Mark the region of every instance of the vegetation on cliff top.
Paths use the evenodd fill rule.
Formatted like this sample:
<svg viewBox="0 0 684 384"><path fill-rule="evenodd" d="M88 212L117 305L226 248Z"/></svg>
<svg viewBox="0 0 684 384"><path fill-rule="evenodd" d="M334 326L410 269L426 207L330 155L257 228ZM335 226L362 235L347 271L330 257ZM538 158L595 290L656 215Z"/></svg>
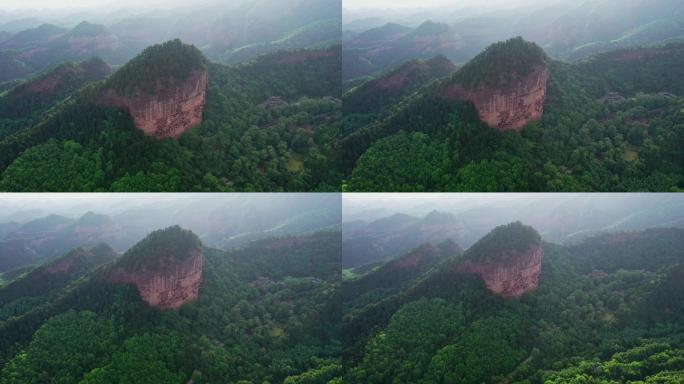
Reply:
<svg viewBox="0 0 684 384"><path fill-rule="evenodd" d="M532 245L540 243L541 238L537 231L530 226L523 225L521 222L515 222L506 225L498 226L468 249L465 253L465 258L474 262L507 261L503 258L514 256L510 252L524 252L530 249Z"/></svg>
<svg viewBox="0 0 684 384"><path fill-rule="evenodd" d="M194 46L182 43L180 39L176 39L167 42L149 47L117 71L105 84L106 88L111 88L123 95L131 94L139 89L147 93L158 92L160 87L164 88L172 86L187 79L194 70L206 70L207 62L201 51Z"/></svg>
<svg viewBox="0 0 684 384"><path fill-rule="evenodd" d="M121 259L119 265L130 271L138 271L156 267L161 259L169 259L182 260L188 258L193 253L201 250L202 245L200 240L192 231L183 229L179 226L173 226L165 229L154 231L126 252Z"/></svg>
<svg viewBox="0 0 684 384"><path fill-rule="evenodd" d="M490 45L486 50L474 58L453 75L452 80L468 89L475 89L482 86L489 87L506 87L513 79L527 76L538 67L546 64L547 57L543 50L535 43L526 41L521 37L517 37Z"/></svg>

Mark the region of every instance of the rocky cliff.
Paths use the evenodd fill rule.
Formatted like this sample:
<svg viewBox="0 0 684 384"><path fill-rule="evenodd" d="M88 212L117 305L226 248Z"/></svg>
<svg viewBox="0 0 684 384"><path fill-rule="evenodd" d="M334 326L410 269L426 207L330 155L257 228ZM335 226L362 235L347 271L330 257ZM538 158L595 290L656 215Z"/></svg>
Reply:
<svg viewBox="0 0 684 384"><path fill-rule="evenodd" d="M550 74L547 64L549 59L541 48L533 43L519 37L493 44L454 74L440 89L441 95L449 100L459 100L472 102L477 110L481 120L491 127L501 130L514 130L519 131L526 125L542 117Z"/></svg>
<svg viewBox="0 0 684 384"><path fill-rule="evenodd" d="M163 310L170 309L179 309L184 303L197 299L202 279L202 272L204 261L201 251L196 251L184 260L178 260L172 257L159 259L157 267L134 272L123 269L117 269L112 276L113 282L132 284L136 286L142 299L150 305Z"/></svg>
<svg viewBox="0 0 684 384"><path fill-rule="evenodd" d="M463 259L455 266L458 272L472 273L480 276L484 281L488 289L498 295L505 297L519 297L528 292L537 288L540 279L542 262L544 254L541 244L541 238L535 229L518 222L508 224L497 227L477 242L465 252Z"/></svg>
<svg viewBox="0 0 684 384"><path fill-rule="evenodd" d="M541 272L541 267L544 253L542 247L538 244L534 244L528 250L521 252L515 250L501 251L505 253L502 258L503 262L499 261L485 262L479 263L470 261L466 261L462 267L463 271L480 275L489 290L498 295L505 297L519 297L528 292L537 288Z"/></svg>
<svg viewBox="0 0 684 384"><path fill-rule="evenodd" d="M457 84L450 87L447 91L447 98L472 102L477 110L481 120L489 126L503 131L510 130L520 131L523 127L532 122L538 120L542 117L547 93L547 87L549 79L549 70L544 67L538 67L529 74L520 78L513 74L510 84L503 88L489 87L483 86L473 90L469 90Z"/></svg>
<svg viewBox="0 0 684 384"><path fill-rule="evenodd" d="M163 310L170 309L178 309L185 303L197 298L202 281L204 260L201 243L198 237L190 231L184 230L178 226L175 226L153 232L126 252L112 269L109 280L115 283L134 284L138 290L142 299L150 305Z"/></svg>
<svg viewBox="0 0 684 384"><path fill-rule="evenodd" d="M160 138L177 138L190 129L201 124L203 111L206 100L206 92L208 80L208 72L204 70L194 70L184 81L177 83L170 87L159 87L157 92L150 93L137 90L130 95L123 95L113 89L106 90L102 96L102 101L105 105L123 108L127 110L132 116L136 126L148 135Z"/></svg>

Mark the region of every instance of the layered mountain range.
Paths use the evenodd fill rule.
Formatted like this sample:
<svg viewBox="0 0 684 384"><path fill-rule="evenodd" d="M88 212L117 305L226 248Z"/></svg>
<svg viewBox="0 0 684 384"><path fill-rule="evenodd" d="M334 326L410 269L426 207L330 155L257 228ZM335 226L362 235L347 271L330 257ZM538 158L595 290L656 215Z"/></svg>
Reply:
<svg viewBox="0 0 684 384"><path fill-rule="evenodd" d="M432 246L424 245L368 271L357 269L355 274L346 276L341 289L345 311L343 330L345 345L343 357L344 379L353 382L381 383L390 378L401 378L400 382L426 383L453 380L470 383L507 381L562 382L575 378L616 379L620 374L614 371L581 368L596 356L605 341L613 342L605 356L593 361L603 367L628 365L634 369L632 378L658 378L675 379L682 376L682 367L670 362L651 366L646 361L653 355L679 356L682 351L682 327L676 324L684 313L680 294L672 300L655 299L665 291L681 284L673 281L681 273L682 261L680 248L682 229L654 229L637 232L612 233L591 238L572 246L561 246L543 242L534 228L515 222L494 229L464 252L451 251L441 255L426 268L416 266L412 275L398 267L429 253ZM665 333L650 331L659 325L668 328Z"/></svg>
<svg viewBox="0 0 684 384"><path fill-rule="evenodd" d="M339 189L339 175L333 165L332 145L338 128L340 85L336 78L339 69L339 47L327 46L319 49L281 51L235 66L210 63L198 48L173 40L166 43L149 47L104 80L108 71L93 69L104 62L96 59L80 64L67 64L21 84L0 97L0 146L5 148L0 168L15 175L7 175L0 189L23 190L142 190L146 191L175 189L188 191L197 188L212 190L254 189L263 190ZM73 176L49 181L40 169L54 169L64 167L63 171ZM257 154L265 145L273 148L266 157ZM179 140L195 127L194 140ZM158 142L169 138L178 141L172 144ZM73 164L78 164L89 169L77 170ZM32 90L30 96L24 96L24 89ZM203 156L192 156L198 150Z"/></svg>
<svg viewBox="0 0 684 384"><path fill-rule="evenodd" d="M352 106L365 105L348 111L341 141L343 163L348 180L345 186L349 191L595 191L678 190L681 186L681 149L680 131L682 82L670 76L679 72L683 49L681 43L672 43L662 47L640 48L610 52L573 64L553 60L537 45L518 37L492 45L453 73L422 77L422 86L407 80L406 91L393 98L381 96L387 93L382 85L408 79L401 67L351 87L344 96ZM657 160L646 165L649 152ZM600 149L594 146L598 141L605 144ZM521 135L506 135L507 130Z"/></svg>
<svg viewBox="0 0 684 384"><path fill-rule="evenodd" d="M230 251L207 248L193 232L175 226L152 232L120 256L105 244L90 248L77 248L54 260L27 272L0 288L0 380L27 380L44 374L55 378L82 377L82 382L109 377L132 375L173 382L286 380L320 374L339 376L338 344L339 312L334 307L334 296L339 273L339 232L298 233L290 236L265 238ZM293 345L305 360L292 362L286 371L275 368L254 368L257 360L266 367L289 353ZM144 364L135 368L121 362L130 358ZM272 352L264 354L259 350L265 346ZM236 345L240 345L240 356L234 354ZM43 347L46 339L52 340L47 349ZM98 359L91 359L94 352L101 353ZM195 351L212 351L205 356Z"/></svg>
<svg viewBox="0 0 684 384"><path fill-rule="evenodd" d="M80 13L87 21L80 20L75 24L62 18L41 20L40 13L33 21L23 18L25 29L15 32L13 28L8 28L12 33L2 33L0 40L0 82L31 76L66 61L81 61L97 55L112 65L122 65L149 46L178 38L200 47L211 59L236 63L279 50L310 48L328 45L339 41L340 8L331 0L322 1L294 0L286 2L269 0L247 2L197 5L191 12L183 8L172 8L164 12L137 12L120 17Z"/></svg>
<svg viewBox="0 0 684 384"><path fill-rule="evenodd" d="M292 198L287 204L270 201L269 196L255 196L242 199L241 208L235 208L232 200L224 201L218 196L206 198L199 202L187 201L157 202L157 206L141 207L108 214L89 213L65 216L52 214L28 220L14 221L4 219L0 225L0 271L7 280L12 280L15 273L54 260L73 248L95 246L103 242L109 244L119 252L125 251L151 231L178 223L200 235L205 245L227 249L238 247L249 242L267 237L307 233L338 228L339 224L339 198L332 195L321 195L317 197ZM259 219L260 215L269 215L269 220Z"/></svg>
<svg viewBox="0 0 684 384"><path fill-rule="evenodd" d="M397 66L410 59L427 59L441 53L458 64L467 63L489 44L515 36L521 36L542 46L553 58L573 61L580 60L602 52L674 41L684 36L684 30L681 20L684 10L680 2L673 0L637 1L602 0L571 3L565 2L554 2L542 5L522 6L508 5L506 10L484 10L470 9L448 4L436 9L425 8L421 11L407 12L401 17L388 12L366 11L367 15L356 15L352 22L346 22L343 26L344 56L344 80L350 80L370 75L374 76Z"/></svg>

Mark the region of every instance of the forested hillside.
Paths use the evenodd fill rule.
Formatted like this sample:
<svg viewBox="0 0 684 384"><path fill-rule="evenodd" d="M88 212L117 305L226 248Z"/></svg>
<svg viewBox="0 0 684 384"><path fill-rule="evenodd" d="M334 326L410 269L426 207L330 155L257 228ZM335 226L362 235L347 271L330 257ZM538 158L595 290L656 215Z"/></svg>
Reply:
<svg viewBox="0 0 684 384"><path fill-rule="evenodd" d="M44 304L38 302L23 315L0 321L2 369L0 375L0 383L23 383L38 380L42 383L188 383L262 382L292 383L327 382L341 374L339 320L339 308L335 306L339 273L333 273L339 264L339 232L278 238L252 243L230 253L204 247L202 279L197 299L186 303L178 310L159 310L143 301L135 286L121 283L121 268L135 264L132 259L155 260L157 251L173 248L177 254L198 244L195 236L176 227L153 234L122 257L121 261L102 267L74 282ZM139 280L150 274L168 271L169 265L148 264ZM270 250L271 256L264 255L263 250ZM176 238L178 231L187 234Z"/></svg>
<svg viewBox="0 0 684 384"><path fill-rule="evenodd" d="M204 59L196 49L177 43L154 47L118 71L109 81L83 89L41 117L40 122L30 128L20 129L1 140L0 189L10 191L257 191L339 190L340 177L336 146L341 116L339 73L339 47L277 52L234 66L209 64L205 106L200 114L203 123L176 140L159 140L144 135L126 110L104 106L122 104L120 98L135 89L145 89L151 74L177 85L192 69L203 65ZM116 96L104 98L98 95L108 89L118 90ZM145 100L144 93L136 92L130 100ZM137 107L125 101L131 111ZM102 103L110 98L117 102ZM174 60L180 54L184 60ZM195 52L191 56L181 52Z"/></svg>
<svg viewBox="0 0 684 384"><path fill-rule="evenodd" d="M345 121L363 121L351 130L345 128L341 148L346 177L345 190L352 191L675 191L684 188L682 176L684 105L681 76L683 45L675 43L656 48L624 50L598 56L574 65L545 59L543 53L518 38L494 46L499 54L512 50L522 59L517 68L502 68L488 50L446 80L430 84L397 102L389 113L380 115L368 123L361 114L345 114ZM468 102L454 100L453 94L463 93L470 99L489 97L495 102L501 93L512 95L511 105L526 102L526 95L493 81L498 78L512 78L522 82L530 63L545 63L549 74L548 85L538 84L544 77L544 70L532 82L539 87L543 111L537 106L541 119L526 124L519 134L488 128L477 116L488 112L486 103L479 112ZM473 92L462 88L479 77L478 72L488 80ZM524 117L528 111L511 109L506 114Z"/></svg>
<svg viewBox="0 0 684 384"><path fill-rule="evenodd" d="M551 383L617 382L630 383L679 383L684 376L683 344L684 288L681 281L684 259L681 229L662 229L602 235L568 247L544 243L540 285L519 298L505 298L488 290L482 280L468 269L458 268L474 254L480 253L484 243L501 247L515 246L506 241L491 240L515 232L502 227L465 253L462 259L453 256L417 277L401 292L379 289L373 291L372 301L346 299L343 331L345 346L343 365L345 381L371 383L498 383L502 382ZM385 268L372 273L386 272L390 275L375 280L389 282L396 270ZM359 279L343 283L342 292L357 286Z"/></svg>

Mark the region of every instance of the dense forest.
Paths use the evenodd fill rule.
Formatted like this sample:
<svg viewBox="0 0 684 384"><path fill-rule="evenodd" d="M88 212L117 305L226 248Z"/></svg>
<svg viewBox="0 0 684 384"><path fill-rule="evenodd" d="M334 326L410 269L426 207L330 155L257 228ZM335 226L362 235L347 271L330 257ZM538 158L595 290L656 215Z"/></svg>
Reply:
<svg viewBox="0 0 684 384"><path fill-rule="evenodd" d="M343 364L345 382L388 383L656 383L676 384L684 378L684 322L682 229L654 229L641 232L605 234L568 246L545 243L540 287L518 299L506 299L489 292L479 277L459 272L452 266L459 263L460 256L454 255L444 258L432 268L421 272L400 292L369 286L363 295L372 301L353 300L343 292L352 288L358 297L359 277L348 278L342 284L345 314L343 328L344 345ZM396 273L393 269L384 268L370 273Z"/></svg>
<svg viewBox="0 0 684 384"><path fill-rule="evenodd" d="M683 189L684 93L681 73L684 45L675 43L657 48L622 50L600 55L577 64L568 64L548 59L539 48L520 39L514 39L491 47L452 76L425 84L421 89L405 97L391 108L380 109L368 120L368 114L344 114L350 130L345 125L341 142L342 162L346 175L343 189L349 191L677 191ZM485 85L502 78L491 74L514 65L514 73L523 73L543 63L551 72L542 120L527 125L520 134L489 129L481 122L473 105L465 102L449 102L441 94L450 84ZM500 57L518 59L503 61L491 59ZM485 83L469 83L481 78Z"/></svg>
<svg viewBox="0 0 684 384"><path fill-rule="evenodd" d="M93 265L85 275L54 289L54 293L43 301L26 303L27 309L23 313L0 320L0 355L1 359L0 383L189 383L326 383L341 375L339 320L341 315L336 304L339 281L339 231L261 240L231 251L203 248L205 265L198 299L185 304L179 311L160 311L143 302L134 285L116 284L106 277L113 267L130 264L132 259L153 260L158 252L196 247L199 243L194 234L176 227L153 233L118 260L100 267ZM0 290L1 296L16 283L11 283ZM51 284L47 281L36 281L37 285ZM276 257L284 263L272 262Z"/></svg>
<svg viewBox="0 0 684 384"><path fill-rule="evenodd" d="M41 115L38 124L26 126L26 120L10 124L6 137L0 139L0 190L11 191L236 191L338 191L341 177L336 145L341 120L339 47L277 52L237 65L207 64L199 51L178 41L150 48L103 83L89 86L71 95ZM156 82L180 81L187 72L207 65L210 73L202 124L186 133L178 140L159 140L146 136L135 127L133 120L125 110L106 107L97 102L99 92L110 88L128 92L134 89L143 89Z"/></svg>

